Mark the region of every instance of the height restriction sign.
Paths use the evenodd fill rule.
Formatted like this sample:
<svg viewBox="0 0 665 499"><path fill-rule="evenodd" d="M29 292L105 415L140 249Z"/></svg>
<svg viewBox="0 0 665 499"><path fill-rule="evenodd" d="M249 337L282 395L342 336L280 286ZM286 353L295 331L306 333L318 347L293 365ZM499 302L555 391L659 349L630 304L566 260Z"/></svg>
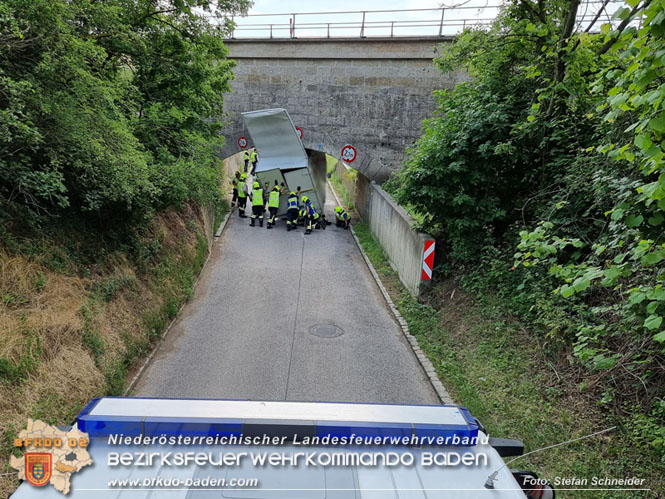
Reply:
<svg viewBox="0 0 665 499"><path fill-rule="evenodd" d="M239 147L244 149L245 148L247 147L248 143L248 141L246 137L242 136L240 137L239 137L237 142Z"/></svg>
<svg viewBox="0 0 665 499"><path fill-rule="evenodd" d="M424 246L423 260L422 267L422 272L421 274L422 280L431 280L432 276L432 272L434 259L435 241L425 241Z"/></svg>

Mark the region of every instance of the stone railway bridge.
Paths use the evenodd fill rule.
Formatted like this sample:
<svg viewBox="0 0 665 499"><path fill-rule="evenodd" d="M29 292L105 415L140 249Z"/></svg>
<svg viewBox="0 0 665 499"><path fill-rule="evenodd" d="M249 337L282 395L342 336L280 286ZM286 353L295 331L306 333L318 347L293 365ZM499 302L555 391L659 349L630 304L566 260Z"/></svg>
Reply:
<svg viewBox="0 0 665 499"><path fill-rule="evenodd" d="M226 158L240 151L237 140L242 135L249 137L242 123L241 112L268 108L283 107L289 112L296 126L302 128L304 148L324 152L339 158L344 145L351 144L358 150L357 158L351 165L369 178L381 182L393 171L400 168L406 147L412 146L420 135L422 119L431 116L435 108L433 90L452 87L469 77L463 71L444 75L432 64L440 44L449 42L451 38L433 37L413 38L313 39L232 39L224 41L230 52L229 58L236 60L235 77L231 84L233 92L226 96L225 107L229 124L224 133L227 139L221 156Z"/></svg>

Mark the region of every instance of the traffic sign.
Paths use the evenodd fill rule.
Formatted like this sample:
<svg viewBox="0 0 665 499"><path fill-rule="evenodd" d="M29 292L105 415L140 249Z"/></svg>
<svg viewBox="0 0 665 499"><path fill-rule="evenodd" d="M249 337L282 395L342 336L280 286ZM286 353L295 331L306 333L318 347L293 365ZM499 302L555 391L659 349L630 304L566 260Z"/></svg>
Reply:
<svg viewBox="0 0 665 499"><path fill-rule="evenodd" d="M248 141L246 137L242 136L240 137L239 137L237 142L239 147L244 149L245 148L247 147L248 143Z"/></svg>
<svg viewBox="0 0 665 499"><path fill-rule="evenodd" d="M341 159L346 162L348 163L352 163L356 159L357 155L357 151L355 147L351 145L346 145L342 148L341 153Z"/></svg>
<svg viewBox="0 0 665 499"><path fill-rule="evenodd" d="M434 260L435 241L425 241L424 248L422 270L421 277L422 275L422 280L431 280L432 276L432 272Z"/></svg>
<svg viewBox="0 0 665 499"><path fill-rule="evenodd" d="M301 128L300 127L296 127L296 130L299 138L302 139L303 135L303 132Z"/></svg>

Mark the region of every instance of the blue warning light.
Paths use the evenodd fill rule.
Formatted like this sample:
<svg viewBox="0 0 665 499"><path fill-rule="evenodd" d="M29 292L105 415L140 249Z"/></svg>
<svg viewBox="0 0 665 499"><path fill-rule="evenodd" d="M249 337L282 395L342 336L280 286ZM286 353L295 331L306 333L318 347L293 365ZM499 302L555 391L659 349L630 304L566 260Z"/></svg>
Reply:
<svg viewBox="0 0 665 499"><path fill-rule="evenodd" d="M413 442L413 438L430 437L432 444L445 441L447 445L463 445L478 438L478 425L466 408L450 405L440 406L311 402L289 402L197 399L172 399L105 397L92 400L77 417L78 428L93 438L119 434L126 436L234 436L238 437L264 435L287 437L287 441L296 436L381 438L390 438L392 442Z"/></svg>

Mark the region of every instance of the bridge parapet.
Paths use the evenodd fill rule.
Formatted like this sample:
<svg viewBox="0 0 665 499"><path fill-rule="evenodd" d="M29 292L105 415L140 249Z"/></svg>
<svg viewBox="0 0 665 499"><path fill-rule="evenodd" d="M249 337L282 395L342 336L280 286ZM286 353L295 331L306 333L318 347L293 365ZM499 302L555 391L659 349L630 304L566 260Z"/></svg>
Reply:
<svg viewBox="0 0 665 499"><path fill-rule="evenodd" d="M237 60L246 59L326 59L357 60L378 59L387 60L418 59L430 61L439 53L440 44L452 41L453 37L403 37L401 38L329 38L267 39L263 38L251 39L231 39L223 41L231 52L231 57Z"/></svg>

